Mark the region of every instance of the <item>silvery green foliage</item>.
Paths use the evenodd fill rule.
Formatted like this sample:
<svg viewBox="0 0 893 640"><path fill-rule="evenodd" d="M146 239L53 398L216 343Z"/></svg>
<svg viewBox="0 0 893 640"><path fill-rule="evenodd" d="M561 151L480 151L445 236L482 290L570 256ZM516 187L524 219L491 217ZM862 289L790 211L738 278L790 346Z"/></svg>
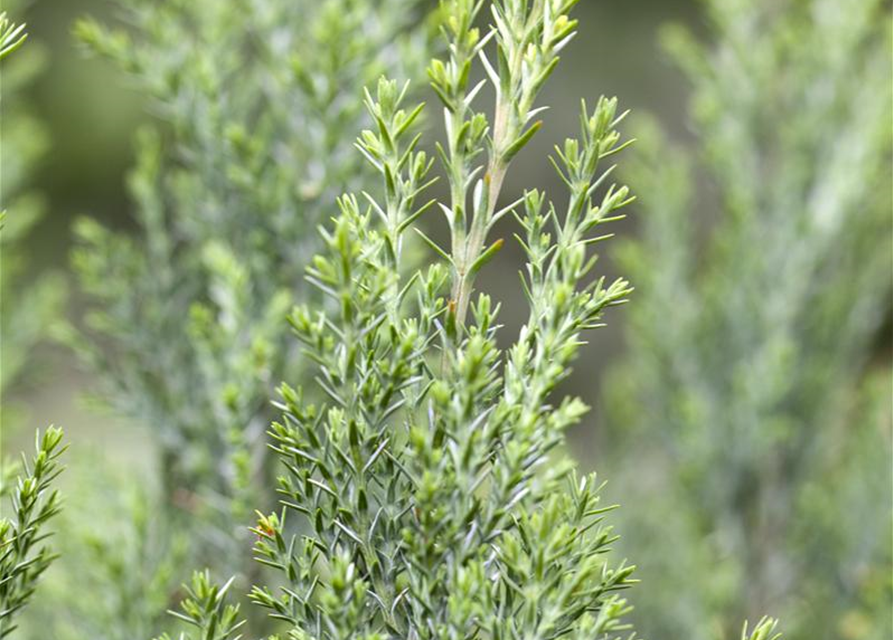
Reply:
<svg viewBox="0 0 893 640"><path fill-rule="evenodd" d="M0 235L0 345L3 365L0 369L0 396L6 395L14 384L22 382L29 372L26 367L35 345L45 338L52 320L60 308L61 292L59 284L53 276L35 277L30 273L36 266L20 246L45 213L45 204L41 196L32 189L31 181L36 168L45 155L48 144L46 131L40 122L30 114L23 93L28 85L44 66L43 49L32 41L24 49L16 51L26 39L23 25L17 25L9 21L4 14L0 14L0 58L16 52L2 63L2 104L3 116L0 183L2 221ZM14 422L16 408L4 401L1 420L7 436ZM21 3L9 1L7 8L20 13ZM33 374L33 364L29 368Z"/></svg>
<svg viewBox="0 0 893 640"><path fill-rule="evenodd" d="M238 556L236 531L249 513L245 505L270 502L257 490L266 465L262 436L270 418L269 389L283 377L300 375L300 359L290 346L283 323L292 299L309 296L300 274L317 245L315 231L335 193L364 184L363 171L343 133L362 123L361 87L387 67L418 74L426 44L423 29L411 28L421 17L414 0L327 0L310 4L278 0L127 2L122 2L128 26L109 30L89 20L79 23L75 32L91 49L115 61L149 97L163 124L137 137L137 165L130 180L140 234L136 238L111 231L88 219L80 222L74 264L83 288L92 300L77 347L105 383L105 396L117 409L147 425L159 450L163 508L194 531L195 544L220 566Z"/></svg>
<svg viewBox="0 0 893 640"><path fill-rule="evenodd" d="M56 557L45 541L52 533L47 531L47 523L57 515L60 509L60 498L57 490L52 489L52 484L62 471L58 461L66 447L62 445L63 434L61 430L51 427L41 436L38 431L35 440L35 454L30 461L23 457L22 469L16 470L17 476L7 478L7 469L2 470L3 481L0 485L0 499L9 497L12 515L0 517L0 638L5 638L17 629L17 619L34 594L40 579Z"/></svg>
<svg viewBox="0 0 893 640"><path fill-rule="evenodd" d="M708 46L679 31L668 32L670 49L693 85L692 119L698 138L695 154L661 140L656 127L643 129L642 162L628 174L642 195L642 240L626 248L624 264L639 290L628 335L631 347L622 384L609 388L611 440L627 435L607 459L640 459L649 473L619 471L616 490L641 507L627 512L628 548L641 562L648 585L638 608L645 633L691 638L729 637L741 616L766 611L782 617L794 638L882 638L891 633L890 510L889 455L889 412L858 411L858 399L876 333L890 304L890 107L888 5L874 0L723 2L706 2L714 42ZM713 229L703 243L691 215L696 205L711 210ZM711 190L695 185L695 174L709 178L716 196L700 198Z"/></svg>
<svg viewBox="0 0 893 640"><path fill-rule="evenodd" d="M580 137L556 148L554 162L570 193L560 206L534 190L502 209L498 204L502 182L512 160L537 130L535 98L577 26L567 15L575 0L499 1L454 0L443 3L449 58L432 62L428 73L444 107L446 141L437 149L451 189L445 202L424 196L435 161L420 150L414 127L422 108L407 103L406 88L384 78L365 102L376 126L362 133L357 147L383 179L379 189L339 198L340 216L323 232L324 246L307 271L307 278L326 298L326 306L300 305L291 316L291 325L314 365L322 400L313 402L314 391L282 386L283 419L272 426L273 445L284 468L279 484L283 511L261 516L256 527L256 560L279 573L278 582L253 589L251 599L283 625L284 634L293 639L480 638L495 639L604 638L626 633L626 604L615 594L630 584L631 567L609 563L606 556L613 541L594 477L578 478L558 452L564 433L587 409L578 399L554 397L555 386L565 378L586 330L597 327L604 309L624 302L628 283L592 277L598 233L631 199L626 188L607 185L606 159L622 149L616 100L603 99L582 115ZM503 243L488 237L496 219L515 215L527 261L521 283L530 303L529 318L507 353L497 347L498 307L487 294L473 292L474 277ZM436 259L406 275L405 247L420 215L440 211L445 215L453 242L448 250L431 243ZM209 589L196 589L183 614L205 637L229 638L235 618ZM471 66L479 58L496 93L493 124L475 99L481 86L469 86ZM487 12L492 21L482 34L473 24Z"/></svg>

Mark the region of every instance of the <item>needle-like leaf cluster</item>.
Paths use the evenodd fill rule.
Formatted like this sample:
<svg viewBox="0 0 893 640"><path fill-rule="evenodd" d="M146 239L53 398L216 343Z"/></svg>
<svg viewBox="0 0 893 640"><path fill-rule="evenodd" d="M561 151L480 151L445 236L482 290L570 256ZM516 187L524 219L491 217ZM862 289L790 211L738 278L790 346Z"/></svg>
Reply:
<svg viewBox="0 0 893 640"><path fill-rule="evenodd" d="M47 523L58 514L60 507L59 493L50 486L62 470L58 460L67 447L62 445L63 431L51 427L42 434L37 432L33 459L29 460L23 456L22 464L12 487L0 486L0 498L8 492L12 508L12 517L0 517L0 638L8 636L17 628L16 618L34 594L38 581L56 557L45 541L51 534L47 529Z"/></svg>

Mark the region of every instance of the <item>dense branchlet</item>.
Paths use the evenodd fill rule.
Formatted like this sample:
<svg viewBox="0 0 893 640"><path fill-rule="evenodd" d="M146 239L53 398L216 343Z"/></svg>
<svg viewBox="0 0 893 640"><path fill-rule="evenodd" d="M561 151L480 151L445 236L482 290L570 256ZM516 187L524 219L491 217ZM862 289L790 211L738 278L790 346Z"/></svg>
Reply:
<svg viewBox="0 0 893 640"><path fill-rule="evenodd" d="M51 427L42 434L36 433L35 455L29 461L24 455L21 468L13 480L13 486L8 485L7 469L3 470L3 484L0 488L0 499L8 493L12 508L12 517L0 517L0 638L8 636L17 628L16 619L32 597L41 577L56 557L44 541L51 535L46 525L60 510L59 493L50 486L62 470L58 460L67 447L62 445L62 430Z"/></svg>

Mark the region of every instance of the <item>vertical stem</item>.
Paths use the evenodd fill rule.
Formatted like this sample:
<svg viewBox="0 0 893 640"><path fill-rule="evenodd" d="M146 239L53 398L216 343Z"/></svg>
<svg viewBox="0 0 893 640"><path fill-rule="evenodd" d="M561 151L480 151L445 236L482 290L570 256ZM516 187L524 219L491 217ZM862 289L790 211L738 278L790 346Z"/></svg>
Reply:
<svg viewBox="0 0 893 640"><path fill-rule="evenodd" d="M483 211L474 211L469 235L457 252L454 247L454 257L456 261L456 274L452 290L452 300L455 305L455 318L458 326L464 326L476 274L471 272L472 267L482 253L491 221L502 189L509 163L504 160L504 151L518 134L516 126L512 127L510 96L506 97L498 86L494 114L493 135L487 172L484 177L486 185L486 199L483 205ZM517 79L509 84L513 86L520 82L522 57L516 46L511 53L510 70L510 79Z"/></svg>

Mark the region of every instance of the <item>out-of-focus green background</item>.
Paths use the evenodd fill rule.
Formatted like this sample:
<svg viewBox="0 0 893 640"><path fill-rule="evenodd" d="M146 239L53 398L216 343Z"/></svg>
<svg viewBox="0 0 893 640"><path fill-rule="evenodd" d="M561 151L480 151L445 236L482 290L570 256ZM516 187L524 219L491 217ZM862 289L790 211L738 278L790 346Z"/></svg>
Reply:
<svg viewBox="0 0 893 640"><path fill-rule="evenodd" d="M113 4L96 0L68 0L64 2L38 1L33 3L22 17L32 35L28 45L43 47L49 62L45 70L29 88L25 98L48 128L52 149L33 178L33 186L48 198L48 213L28 238L27 248L37 269L65 271L70 244L70 224L77 215L90 215L122 229L132 225L124 175L132 165L132 133L150 114L143 97L130 89L121 74L105 61L86 56L69 33L74 20L88 14L102 21L115 19ZM592 102L601 94L617 95L627 109L653 112L680 136L686 136L686 87L679 72L670 64L657 41L657 28L670 21L683 22L700 29L696 2L689 0L618 0L601 2L583 1L578 8L581 35L567 50L541 101L552 108L543 130L516 164L506 191L511 195L532 184L560 189L545 158L554 143L576 133L580 96ZM29 381L11 390L5 403L27 407L27 425L62 424L75 442L87 437L110 453L129 457L137 432L121 428L121 418L91 411L82 400L90 380L66 351L45 346L35 351ZM579 361L571 389L594 403L599 372L620 347L621 311L610 319L609 328L598 333ZM497 293L509 291L504 317L511 323L513 305L521 304L516 272L520 251L504 252L501 261L483 275L480 286ZM595 414L573 436L584 442L592 439ZM3 448L13 451L23 440L6 437ZM591 446L575 448L586 458L598 454ZM608 254L603 268L611 272ZM598 458L582 461L591 467Z"/></svg>

